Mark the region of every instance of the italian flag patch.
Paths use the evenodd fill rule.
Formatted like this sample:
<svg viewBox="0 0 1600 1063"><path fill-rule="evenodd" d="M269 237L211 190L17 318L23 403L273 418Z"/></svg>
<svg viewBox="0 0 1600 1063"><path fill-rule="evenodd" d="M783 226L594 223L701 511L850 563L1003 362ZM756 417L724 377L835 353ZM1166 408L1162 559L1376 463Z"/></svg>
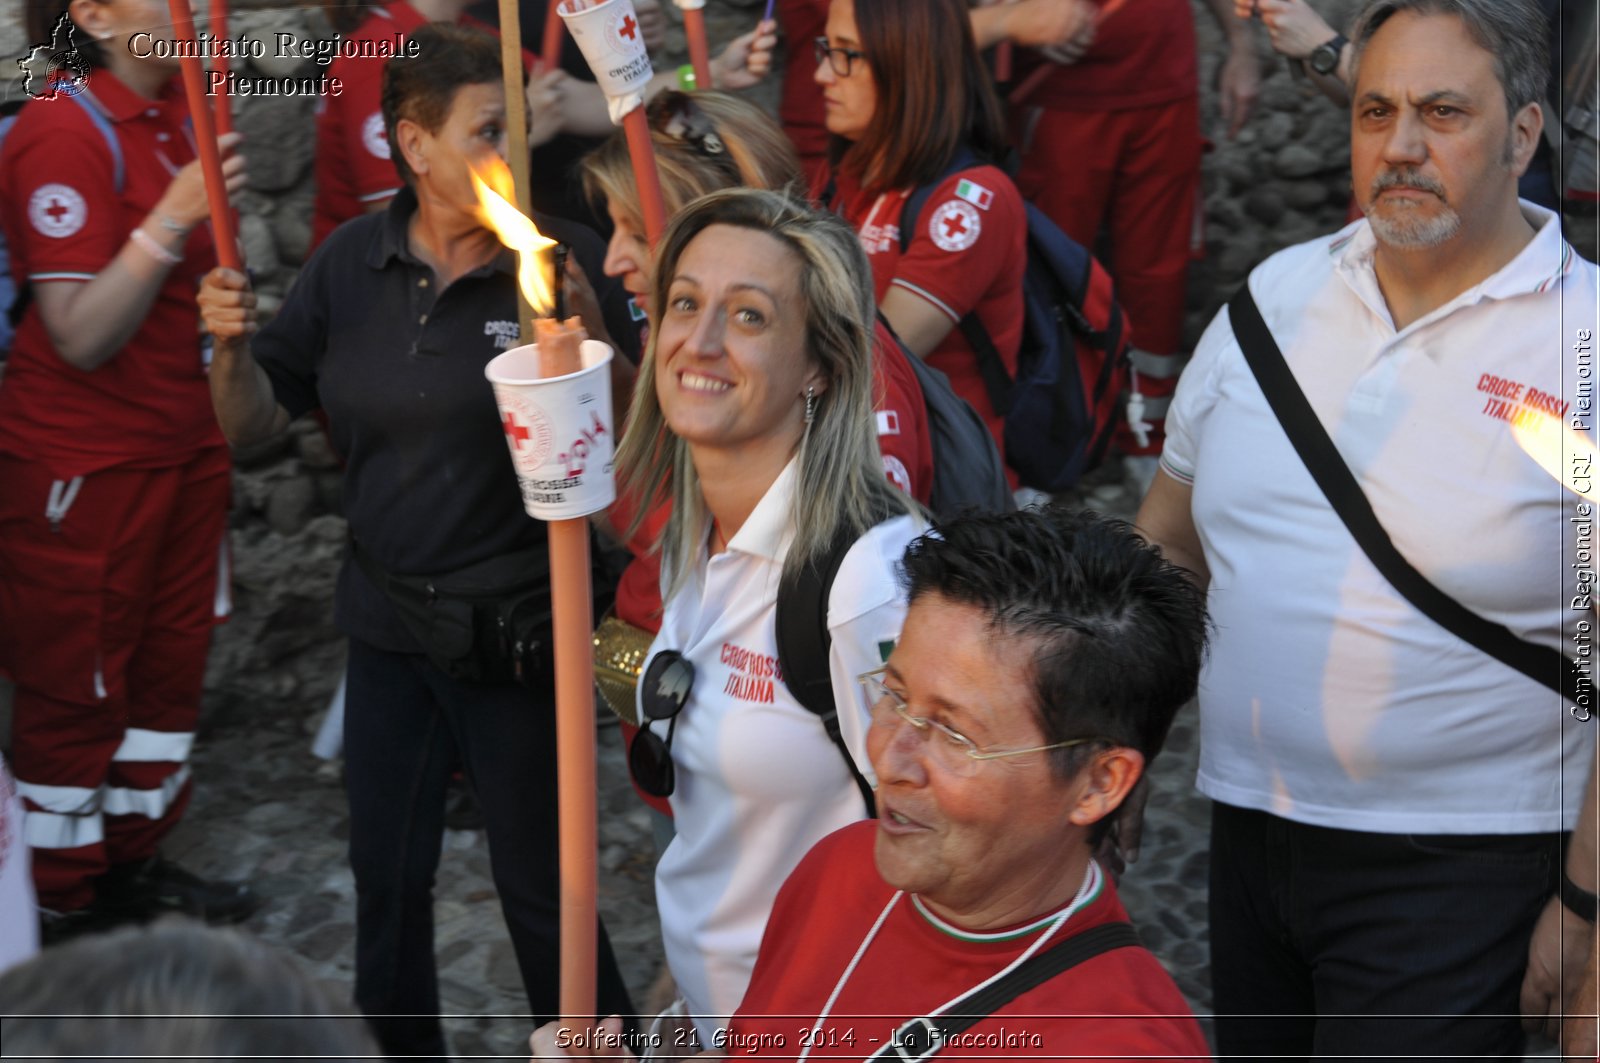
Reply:
<svg viewBox="0 0 1600 1063"><path fill-rule="evenodd" d="M963 179L958 183L954 193L960 198L986 211L992 203L993 197L992 191L969 180Z"/></svg>

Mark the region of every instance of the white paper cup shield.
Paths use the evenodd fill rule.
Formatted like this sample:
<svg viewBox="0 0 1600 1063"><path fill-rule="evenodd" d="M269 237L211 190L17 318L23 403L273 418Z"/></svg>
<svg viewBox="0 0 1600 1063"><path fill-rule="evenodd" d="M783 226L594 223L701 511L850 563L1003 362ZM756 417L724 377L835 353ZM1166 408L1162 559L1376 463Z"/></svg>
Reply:
<svg viewBox="0 0 1600 1063"><path fill-rule="evenodd" d="M484 370L494 390L502 425L528 513L539 520L558 520L584 517L604 509L615 500L613 465L614 446L609 367L613 348L597 341L585 340L580 347L583 369L561 377L539 378L538 345L526 345L506 351L490 361Z"/></svg>
<svg viewBox="0 0 1600 1063"><path fill-rule="evenodd" d="M604 94L610 99L642 91L654 74L631 0L607 0L578 11L571 10L571 0L561 0L557 10L574 37Z"/></svg>

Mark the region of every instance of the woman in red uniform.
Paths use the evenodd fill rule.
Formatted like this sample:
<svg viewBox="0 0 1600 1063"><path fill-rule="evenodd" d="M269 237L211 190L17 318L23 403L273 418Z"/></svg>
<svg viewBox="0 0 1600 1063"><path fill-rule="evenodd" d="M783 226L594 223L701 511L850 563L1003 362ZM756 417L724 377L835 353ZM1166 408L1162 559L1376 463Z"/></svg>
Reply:
<svg viewBox="0 0 1600 1063"><path fill-rule="evenodd" d="M87 74L56 83L53 97L37 81L0 154L0 216L24 305L0 402L0 664L16 682L12 754L26 811L25 830L47 933L173 908L229 922L247 916L257 901L244 886L200 880L157 857L157 845L179 819L191 795L187 759L195 728L211 627L228 599L220 571L232 466L211 410L195 293L200 278L215 262L202 179L188 127L176 60L153 58L150 34L171 36L166 6L154 0L28 0L30 39L48 42L63 12L72 19L71 41L88 65ZM243 186L243 160L235 155L224 164L231 189Z"/></svg>
<svg viewBox="0 0 1600 1063"><path fill-rule="evenodd" d="M960 0L831 0L824 38L818 38L816 80L822 86L827 128L834 138L833 204L856 229L871 264L878 307L910 350L947 374L956 391L982 415L1002 448L1002 422L985 388L977 356L957 326L965 315L975 314L990 337L1008 375L1013 375L1021 336L1026 227L1024 204L1009 178L989 162L1000 157L1005 141L1000 109L976 50L966 7ZM925 184L934 186L912 231L901 233L901 214L907 199Z"/></svg>

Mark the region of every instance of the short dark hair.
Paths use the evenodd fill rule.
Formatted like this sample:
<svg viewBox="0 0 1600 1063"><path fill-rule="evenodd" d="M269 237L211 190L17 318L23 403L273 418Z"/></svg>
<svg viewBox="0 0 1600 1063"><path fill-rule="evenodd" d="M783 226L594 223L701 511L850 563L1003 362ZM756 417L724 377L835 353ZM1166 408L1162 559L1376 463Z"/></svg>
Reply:
<svg viewBox="0 0 1600 1063"><path fill-rule="evenodd" d="M415 175L405 161L397 137L398 121L408 118L432 134L442 128L459 88L500 81L502 77L499 43L485 31L443 23L428 23L415 29L408 39L415 44L414 55L403 53L388 60L384 65L381 93L382 115L391 150L391 157L404 183L415 186Z"/></svg>
<svg viewBox="0 0 1600 1063"><path fill-rule="evenodd" d="M338 1004L284 954L241 932L209 928L192 920L168 919L152 925L81 938L48 950L0 975L0 1000L5 1000L5 1048L9 1054L103 1059L112 1054L149 1058L231 1059L249 1055L278 1058L375 1056L378 1051L363 1021Z"/></svg>
<svg viewBox="0 0 1600 1063"><path fill-rule="evenodd" d="M1159 754L1176 711L1195 694L1209 628L1204 593L1186 572L1166 560L1126 522L1054 505L1001 515L969 515L942 524L909 546L902 565L912 603L927 593L984 611L998 637L1036 639L1033 681L1037 712L1047 743L1093 736L1140 751L1148 765ZM1052 753L1052 766L1059 778L1071 778L1093 750L1077 747Z"/></svg>
<svg viewBox="0 0 1600 1063"><path fill-rule="evenodd" d="M1352 32L1354 62L1356 70L1367 45L1380 27L1392 17L1405 11L1422 16L1453 16L1459 18L1474 41L1492 56L1494 71L1507 99L1508 117L1515 116L1525 105L1546 99L1551 71L1549 56L1550 22L1536 0L1371 0L1358 15Z"/></svg>
<svg viewBox="0 0 1600 1063"><path fill-rule="evenodd" d="M68 13L72 0L25 0L24 22L29 45L46 45L52 42L54 28L62 17ZM73 22L73 42L78 53L91 68L102 68L106 66L104 53L100 43Z"/></svg>
<svg viewBox="0 0 1600 1063"><path fill-rule="evenodd" d="M928 184L942 175L964 145L989 162L999 162L1006 151L1007 139L1001 108L975 44L967 5L961 0L862 0L854 5L861 50L873 75L876 91L875 113L859 140L840 155L841 145L834 149L851 173L868 191L883 191Z"/></svg>

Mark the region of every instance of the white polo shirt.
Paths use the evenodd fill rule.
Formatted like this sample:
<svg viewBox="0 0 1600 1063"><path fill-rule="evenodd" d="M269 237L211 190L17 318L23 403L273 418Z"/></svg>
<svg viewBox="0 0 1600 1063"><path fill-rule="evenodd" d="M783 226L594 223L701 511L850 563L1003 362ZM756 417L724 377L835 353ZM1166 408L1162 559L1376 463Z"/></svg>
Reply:
<svg viewBox="0 0 1600 1063"><path fill-rule="evenodd" d="M1316 825L1394 833L1516 833L1569 829L1577 817L1597 724L1574 721L1561 697L1448 633L1405 601L1366 559L1290 445L1243 358L1224 309L1208 329L1176 390L1162 465L1172 475L1193 485L1192 512L1211 574L1209 605L1217 630L1201 680L1202 745L1198 786L1216 800ZM1572 608L1593 553L1596 506L1567 491L1518 447L1507 420L1547 409L1593 433L1597 270L1563 242L1555 215L1524 202L1537 236L1503 270L1397 333L1373 272L1374 238L1366 222L1276 254L1250 275L1249 286L1290 367L1402 555L1447 594L1525 638L1572 653L1588 650L1577 624L1596 625L1591 605Z"/></svg>
<svg viewBox="0 0 1600 1063"><path fill-rule="evenodd" d="M780 886L814 842L865 815L864 803L838 748L830 742L818 717L795 701L778 674L775 626L776 599L784 560L792 542L797 464L791 461L722 553L710 558L703 549L684 589L664 602L663 621L650 653L675 648L692 662L696 674L689 700L679 715L672 745L677 787L670 799L677 832L656 869L657 898L667 961L705 1045L736 1009L747 987L765 925ZM832 639L830 670L843 733L863 774L873 779L864 744L870 709L855 677L882 664L900 633L906 606L898 568L906 546L926 528L908 515L870 529L844 556L830 592L827 622ZM668 724L651 725L664 739Z"/></svg>

